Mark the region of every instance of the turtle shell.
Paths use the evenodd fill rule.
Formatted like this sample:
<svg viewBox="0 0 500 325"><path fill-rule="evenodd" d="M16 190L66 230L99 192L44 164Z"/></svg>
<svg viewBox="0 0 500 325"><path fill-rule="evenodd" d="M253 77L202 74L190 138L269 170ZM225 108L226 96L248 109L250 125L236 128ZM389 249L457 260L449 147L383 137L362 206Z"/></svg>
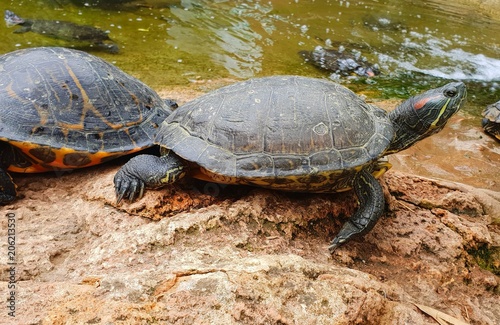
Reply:
<svg viewBox="0 0 500 325"><path fill-rule="evenodd" d="M33 48L16 51L0 56L0 140L8 143L22 152L23 159L11 163L9 170L19 172L36 172L61 168L74 168L92 165L151 146L159 125L172 111L155 92L143 83L103 60L81 51L62 48Z"/></svg>
<svg viewBox="0 0 500 325"><path fill-rule="evenodd" d="M287 183L286 179L312 186L321 182L326 186L316 191L332 191L331 184L347 173L346 180L352 177L352 172L367 167L383 155L393 137L393 127L385 112L377 107L367 104L350 90L336 83L318 79L293 76L274 76L240 82L209 93L182 106L167 118L161 126L156 142L171 150L184 159L195 163L219 181L226 179L228 183L244 183L243 178L256 185L280 188L279 183ZM311 189L289 184L282 189L311 191ZM337 185L338 189L349 185Z"/></svg>
<svg viewBox="0 0 500 325"><path fill-rule="evenodd" d="M495 103L488 106L482 113L483 116L482 125L485 131L500 140L500 101Z"/></svg>

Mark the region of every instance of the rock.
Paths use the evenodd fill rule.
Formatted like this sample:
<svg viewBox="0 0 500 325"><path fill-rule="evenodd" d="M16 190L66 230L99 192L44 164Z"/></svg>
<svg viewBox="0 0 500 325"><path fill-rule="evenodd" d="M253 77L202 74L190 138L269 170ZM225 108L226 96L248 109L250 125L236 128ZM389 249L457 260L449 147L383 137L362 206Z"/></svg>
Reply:
<svg viewBox="0 0 500 325"><path fill-rule="evenodd" d="M283 193L247 187L223 187L204 193L203 183L189 182L166 189L150 190L139 203L115 205L112 179L120 163L116 163L60 175L43 174L16 177L20 192L26 197L1 208L1 214L13 213L16 217L16 319L9 318L5 309L0 316L0 323L47 324L76 323L104 324L109 323L230 324L434 324L431 318L415 307L414 303L429 306L470 323L493 324L500 318L498 266L495 274L478 266L473 255L475 250L498 246L499 230L491 225L490 211L473 194L423 178L391 171L383 178L391 208L369 234L342 247L331 257L327 250L328 242L355 208L356 203L352 194L323 195ZM2 297L7 297L8 266L2 262ZM2 239L0 249L5 262L8 241ZM0 229L6 229L7 221L4 217Z"/></svg>

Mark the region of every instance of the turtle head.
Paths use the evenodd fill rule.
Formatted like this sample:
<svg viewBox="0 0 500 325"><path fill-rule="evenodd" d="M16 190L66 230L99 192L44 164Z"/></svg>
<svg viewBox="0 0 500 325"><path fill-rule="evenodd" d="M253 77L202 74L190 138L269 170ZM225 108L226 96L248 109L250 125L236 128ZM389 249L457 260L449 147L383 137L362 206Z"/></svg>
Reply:
<svg viewBox="0 0 500 325"><path fill-rule="evenodd" d="M500 101L495 103L488 106L482 113L483 117L482 122L482 126L485 132L486 132L500 140Z"/></svg>
<svg viewBox="0 0 500 325"><path fill-rule="evenodd" d="M466 95L466 87L464 83L460 82L452 82L442 87L430 90L426 92L410 98L397 107L395 110L389 113L389 117L393 125L395 133L391 143L386 153L392 153L397 152L407 148L416 142L440 131L445 125L451 116L457 112L465 101Z"/></svg>
<svg viewBox="0 0 500 325"><path fill-rule="evenodd" d="M11 27L17 25L19 25L25 23L25 20L16 15L15 13L9 10L5 10L4 17L5 22L7 27Z"/></svg>
<svg viewBox="0 0 500 325"><path fill-rule="evenodd" d="M360 65L354 69L354 72L360 76L373 77L380 74L379 66L376 64L372 66L364 66Z"/></svg>

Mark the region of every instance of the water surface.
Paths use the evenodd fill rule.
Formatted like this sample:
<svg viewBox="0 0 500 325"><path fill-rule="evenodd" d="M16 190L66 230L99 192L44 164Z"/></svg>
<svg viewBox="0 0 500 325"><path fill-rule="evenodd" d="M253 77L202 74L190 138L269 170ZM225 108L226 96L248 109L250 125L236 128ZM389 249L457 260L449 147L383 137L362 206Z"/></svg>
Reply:
<svg viewBox="0 0 500 325"><path fill-rule="evenodd" d="M184 84L195 78L213 78L226 77L247 78L258 76L289 73L322 76L327 75L304 63L296 52L306 49L311 50L318 45L336 47L341 43L348 50L356 48L369 60L380 64L383 74L380 78L384 84L392 80L398 88L397 79L411 73L435 78L419 78L422 83L436 82L440 79L458 79L485 83L486 87L497 88L496 82L500 80L499 40L500 26L498 22L470 8L441 0L425 1L406 1L403 7L400 1L310 1L300 0L234 1L183 0L130 2L119 8L102 8L94 4L97 0L81 1L85 4L79 7L69 0L33 1L3 1L3 9L9 9L26 18L58 19L93 25L108 31L121 48L121 54L115 56L100 52L95 53L115 62L124 69L153 85ZM1 52L32 46L63 45L70 46L75 44L57 41L35 34L12 34L13 30L2 26L4 41L0 46Z"/></svg>

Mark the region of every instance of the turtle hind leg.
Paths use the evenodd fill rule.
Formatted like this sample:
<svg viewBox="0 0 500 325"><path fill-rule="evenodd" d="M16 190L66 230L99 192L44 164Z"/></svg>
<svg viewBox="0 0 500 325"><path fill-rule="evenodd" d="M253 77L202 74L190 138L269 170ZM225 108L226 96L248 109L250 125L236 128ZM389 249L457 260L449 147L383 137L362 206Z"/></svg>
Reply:
<svg viewBox="0 0 500 325"><path fill-rule="evenodd" d="M359 208L349 219L343 226L331 243L329 247L330 253L333 253L337 247L348 241L352 238L366 233L372 229L384 212L385 201L383 191L381 186L379 183L368 170L364 169L356 175L353 183L353 187L358 198L359 204Z"/></svg>
<svg viewBox="0 0 500 325"><path fill-rule="evenodd" d="M16 190L16 186L9 174L4 170L0 168L0 204L7 204L15 200L16 198L17 191Z"/></svg>

